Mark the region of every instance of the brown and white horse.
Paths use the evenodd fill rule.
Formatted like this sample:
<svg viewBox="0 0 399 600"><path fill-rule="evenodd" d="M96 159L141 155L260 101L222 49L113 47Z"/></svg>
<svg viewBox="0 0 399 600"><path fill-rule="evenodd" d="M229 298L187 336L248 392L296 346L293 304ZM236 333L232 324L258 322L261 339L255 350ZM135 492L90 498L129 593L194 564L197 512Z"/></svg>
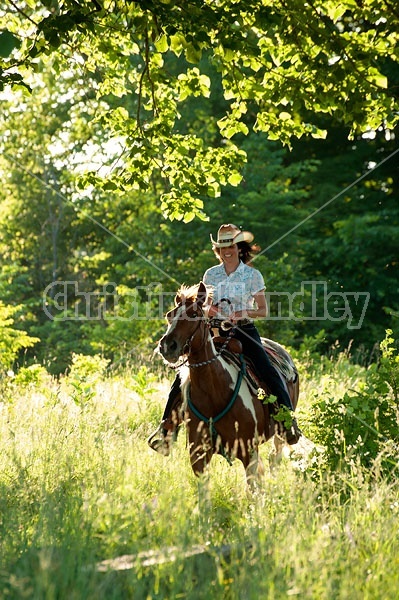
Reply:
<svg viewBox="0 0 399 600"><path fill-rule="evenodd" d="M184 356L184 367L181 367L183 404L189 444L191 465L195 475L201 475L215 453L223 454L229 461L237 457L245 467L247 483L252 484L262 473L263 469L258 452L259 444L271 438L275 433L275 422L272 417L270 405L259 400L257 388L245 374L245 364L243 360L241 365L227 359L215 345L203 309L207 299L207 290L202 281L199 285L188 288L183 286L178 292L175 299L176 307L166 314L169 325L167 331L159 343L159 351L168 363L175 363ZM291 381L285 378L293 406L297 404L299 389L298 377L296 371ZM284 444L280 437L275 435L275 454L281 453ZM276 343L272 342L274 351L281 349L286 358L290 358L287 352Z"/></svg>

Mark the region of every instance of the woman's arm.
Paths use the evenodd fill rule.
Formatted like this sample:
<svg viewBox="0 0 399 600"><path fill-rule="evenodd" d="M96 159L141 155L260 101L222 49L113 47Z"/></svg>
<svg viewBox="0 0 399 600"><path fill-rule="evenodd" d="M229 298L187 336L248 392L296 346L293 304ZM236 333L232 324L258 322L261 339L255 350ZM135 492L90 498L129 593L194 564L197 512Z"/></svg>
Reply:
<svg viewBox="0 0 399 600"><path fill-rule="evenodd" d="M264 289L255 294L254 298L257 308L257 309L247 311L250 318L260 318L268 316L268 308L265 293ZM251 313L256 313L254 315Z"/></svg>
<svg viewBox="0 0 399 600"><path fill-rule="evenodd" d="M268 316L268 310L265 293L264 289L254 295L255 307L246 311L237 311L229 318L233 323L241 319L246 318L256 319Z"/></svg>

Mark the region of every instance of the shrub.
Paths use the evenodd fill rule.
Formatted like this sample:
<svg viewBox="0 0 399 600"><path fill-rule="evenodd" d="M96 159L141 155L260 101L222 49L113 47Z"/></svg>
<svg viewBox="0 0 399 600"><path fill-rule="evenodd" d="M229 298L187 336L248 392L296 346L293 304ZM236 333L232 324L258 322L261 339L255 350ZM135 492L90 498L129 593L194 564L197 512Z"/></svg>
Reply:
<svg viewBox="0 0 399 600"><path fill-rule="evenodd" d="M75 353L72 357L72 365L68 377L68 383L72 387L71 396L76 405L83 407L95 397L96 393L96 385L103 377L110 361L100 356L89 356Z"/></svg>
<svg viewBox="0 0 399 600"><path fill-rule="evenodd" d="M13 317L20 309L20 307L13 307L4 305L4 303L0 301L0 370L6 371L11 368L21 350L32 346L39 342L39 338L29 336L27 332L13 328L14 321Z"/></svg>
<svg viewBox="0 0 399 600"><path fill-rule="evenodd" d="M30 387L38 389L41 391L47 387L51 381L51 377L46 368L41 365L37 364L33 364L27 367L21 367L18 372L15 376L14 380L14 384L24 389Z"/></svg>
<svg viewBox="0 0 399 600"><path fill-rule="evenodd" d="M312 439L324 447L324 457L326 464L333 468L349 466L355 461L368 468L372 468L377 465L385 471L389 472L397 468L397 445L399 441L398 428L399 419L398 404L399 380L399 356L391 336L392 331L387 330L386 339L380 344L381 354L380 359L366 370L364 381L360 383L357 390L348 390L343 397L333 397L326 394L320 399L320 397L311 405L309 418L312 431ZM335 375L339 376L339 369Z"/></svg>

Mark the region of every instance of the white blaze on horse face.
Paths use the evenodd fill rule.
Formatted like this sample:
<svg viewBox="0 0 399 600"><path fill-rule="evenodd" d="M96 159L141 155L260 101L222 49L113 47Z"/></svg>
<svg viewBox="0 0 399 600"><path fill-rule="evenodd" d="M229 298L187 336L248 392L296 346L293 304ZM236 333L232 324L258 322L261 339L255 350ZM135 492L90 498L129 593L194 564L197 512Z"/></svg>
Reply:
<svg viewBox="0 0 399 600"><path fill-rule="evenodd" d="M257 423L257 419L253 399L253 395L244 378L241 384L239 395L242 400L243 405L246 409L250 411L256 427ZM230 389L234 390L238 375L237 368L233 365L232 365L221 359L224 365L224 367L229 373L232 379L232 383L230 385Z"/></svg>
<svg viewBox="0 0 399 600"><path fill-rule="evenodd" d="M168 329L163 337L163 341L162 346L163 353L167 352L167 340L168 340L170 336L174 331L185 310L184 306L180 306L176 311L176 313L173 318L169 323Z"/></svg>
<svg viewBox="0 0 399 600"><path fill-rule="evenodd" d="M185 306L183 305L176 310L176 313L173 318L169 325L167 333L167 335L170 335L175 329L179 321L183 318L183 314L185 313Z"/></svg>

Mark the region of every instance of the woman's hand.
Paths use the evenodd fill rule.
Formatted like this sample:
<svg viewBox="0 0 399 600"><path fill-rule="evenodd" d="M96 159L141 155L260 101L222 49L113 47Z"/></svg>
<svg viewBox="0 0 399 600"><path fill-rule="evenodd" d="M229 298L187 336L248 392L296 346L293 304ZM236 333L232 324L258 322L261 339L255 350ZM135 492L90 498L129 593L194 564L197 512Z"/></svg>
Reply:
<svg viewBox="0 0 399 600"><path fill-rule="evenodd" d="M231 314L228 319L231 323L235 324L239 321L243 319L247 319L248 317L248 312L246 311L241 311L243 310L239 311L236 311Z"/></svg>
<svg viewBox="0 0 399 600"><path fill-rule="evenodd" d="M220 318L219 312L218 311L218 307L214 305L210 305L207 309L208 318Z"/></svg>

